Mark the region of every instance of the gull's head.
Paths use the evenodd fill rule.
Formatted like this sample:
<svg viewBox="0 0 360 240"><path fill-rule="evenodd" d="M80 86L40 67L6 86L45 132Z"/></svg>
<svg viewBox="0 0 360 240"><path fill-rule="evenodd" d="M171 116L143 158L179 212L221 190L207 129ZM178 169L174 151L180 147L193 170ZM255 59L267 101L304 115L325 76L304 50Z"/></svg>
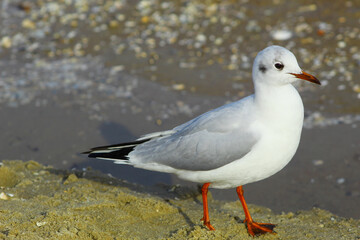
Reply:
<svg viewBox="0 0 360 240"><path fill-rule="evenodd" d="M320 85L320 81L313 76L303 71L299 66L296 58L293 53L285 48L278 46L274 45L266 48L260 52L258 54L255 59L253 67L253 74L254 84L261 83L272 85L283 85L287 84L292 83L299 79L306 80Z"/></svg>

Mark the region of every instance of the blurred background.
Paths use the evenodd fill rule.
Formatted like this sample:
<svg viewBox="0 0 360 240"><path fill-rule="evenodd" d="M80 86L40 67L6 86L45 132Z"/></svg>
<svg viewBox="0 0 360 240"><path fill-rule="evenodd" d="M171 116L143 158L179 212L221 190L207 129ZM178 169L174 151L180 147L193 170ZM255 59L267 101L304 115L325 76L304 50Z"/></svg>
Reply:
<svg viewBox="0 0 360 240"><path fill-rule="evenodd" d="M1 159L37 160L41 163L63 169L92 167L119 178L148 186L167 184L197 185L181 181L172 175L157 173L88 158L79 153L92 147L133 140L146 133L170 129L208 110L239 99L252 93L251 68L256 53L273 43L286 47L296 55L301 67L321 80L322 86L301 82L296 86L302 96L305 107L305 123L301 142L297 154L287 167L277 174L265 180L245 186L247 202L268 207L277 212L294 211L319 207L344 217L360 217L360 77L360 1L287 1L283 0L263 1L215 1L179 0L171 1L149 0L138 1L122 0L67 0L57 1L39 0L35 1L1 0L0 7L0 141ZM235 189L227 190L211 190L215 199L236 200Z"/></svg>

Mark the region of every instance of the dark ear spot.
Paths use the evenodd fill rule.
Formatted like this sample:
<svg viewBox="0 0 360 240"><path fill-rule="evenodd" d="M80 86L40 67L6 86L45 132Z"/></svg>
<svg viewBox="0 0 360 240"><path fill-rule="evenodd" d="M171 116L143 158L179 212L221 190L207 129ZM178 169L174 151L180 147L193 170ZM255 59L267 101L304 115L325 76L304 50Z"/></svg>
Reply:
<svg viewBox="0 0 360 240"><path fill-rule="evenodd" d="M264 73L268 70L267 69L264 65L260 63L259 66L259 70L263 73Z"/></svg>

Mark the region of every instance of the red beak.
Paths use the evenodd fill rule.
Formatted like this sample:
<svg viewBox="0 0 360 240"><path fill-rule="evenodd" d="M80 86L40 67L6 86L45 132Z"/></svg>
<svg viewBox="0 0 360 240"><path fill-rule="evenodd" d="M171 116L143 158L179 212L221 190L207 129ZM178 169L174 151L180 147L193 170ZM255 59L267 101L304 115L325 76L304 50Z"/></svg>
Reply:
<svg viewBox="0 0 360 240"><path fill-rule="evenodd" d="M296 78L301 79L317 84L321 85L320 81L315 77L314 76L303 71L302 72L301 74L289 73L295 76Z"/></svg>

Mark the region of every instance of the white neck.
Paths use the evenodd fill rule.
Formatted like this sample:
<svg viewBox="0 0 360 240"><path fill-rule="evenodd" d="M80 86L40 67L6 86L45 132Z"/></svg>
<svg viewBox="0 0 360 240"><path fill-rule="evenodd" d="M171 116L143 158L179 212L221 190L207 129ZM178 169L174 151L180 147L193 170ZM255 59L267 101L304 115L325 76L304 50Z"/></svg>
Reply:
<svg viewBox="0 0 360 240"><path fill-rule="evenodd" d="M272 86L274 85L266 85L263 83L255 84L255 104L259 109L262 115L266 115L266 119L269 121L273 121L273 124L277 125L278 120L281 119L281 125L285 123L294 124L298 126L303 124L304 110L302 101L300 96L295 88L290 84Z"/></svg>

